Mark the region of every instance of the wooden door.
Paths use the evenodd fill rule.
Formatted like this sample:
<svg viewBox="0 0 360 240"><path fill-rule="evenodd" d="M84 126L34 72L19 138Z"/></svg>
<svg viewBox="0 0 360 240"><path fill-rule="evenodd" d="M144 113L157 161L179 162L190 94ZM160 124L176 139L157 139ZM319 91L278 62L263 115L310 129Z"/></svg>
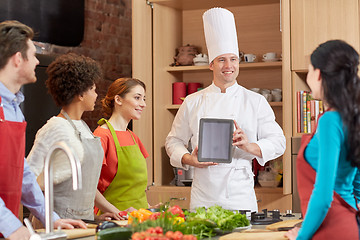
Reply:
<svg viewBox="0 0 360 240"><path fill-rule="evenodd" d="M358 0L291 0L291 28L292 70L306 70L310 61L309 57L313 50L321 43L331 39L340 39L344 40L354 47L358 52L359 48L359 15Z"/></svg>

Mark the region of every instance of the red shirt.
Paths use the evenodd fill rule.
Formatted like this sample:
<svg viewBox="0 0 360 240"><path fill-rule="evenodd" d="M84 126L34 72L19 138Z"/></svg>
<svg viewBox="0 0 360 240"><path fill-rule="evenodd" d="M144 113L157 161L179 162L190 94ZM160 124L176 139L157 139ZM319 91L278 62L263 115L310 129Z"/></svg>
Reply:
<svg viewBox="0 0 360 240"><path fill-rule="evenodd" d="M98 190L103 194L112 181L115 176L117 172L118 166L118 162L115 144L113 138L109 129L101 128L99 125L95 131L94 130L94 135L101 138L101 142L104 152L104 157L100 176L98 186ZM119 142L120 146L125 146L134 145L133 136L141 151L145 159L149 156L149 155L144 146L138 137L131 131L115 131Z"/></svg>

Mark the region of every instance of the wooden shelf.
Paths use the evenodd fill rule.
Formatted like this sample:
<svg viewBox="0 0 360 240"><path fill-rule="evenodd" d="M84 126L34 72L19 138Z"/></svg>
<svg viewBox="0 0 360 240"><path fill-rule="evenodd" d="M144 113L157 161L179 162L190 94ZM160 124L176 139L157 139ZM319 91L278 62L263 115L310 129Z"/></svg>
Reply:
<svg viewBox="0 0 360 240"><path fill-rule="evenodd" d="M197 1L189 0L151 0L150 2L169 7L181 10L189 10L204 9L208 9L214 7L219 7L219 1L217 0L195 0ZM249 1L235 0L221 0L221 7L231 7L245 5L249 5ZM267 4L277 2L280 0L252 0L251 5L263 4Z"/></svg>
<svg viewBox="0 0 360 240"><path fill-rule="evenodd" d="M178 104L173 104L171 105L166 105L166 109L171 110L175 110L180 109L178 108L182 105ZM275 107L282 107L283 103L281 102L269 102L270 106Z"/></svg>
<svg viewBox="0 0 360 240"><path fill-rule="evenodd" d="M266 68L280 68L282 67L282 63L281 61L278 61L274 62L264 62L244 63L240 63L239 66L240 69L247 69ZM175 72L194 71L210 71L209 66L210 65L207 65L203 66L182 66L166 67L166 71L171 72Z"/></svg>

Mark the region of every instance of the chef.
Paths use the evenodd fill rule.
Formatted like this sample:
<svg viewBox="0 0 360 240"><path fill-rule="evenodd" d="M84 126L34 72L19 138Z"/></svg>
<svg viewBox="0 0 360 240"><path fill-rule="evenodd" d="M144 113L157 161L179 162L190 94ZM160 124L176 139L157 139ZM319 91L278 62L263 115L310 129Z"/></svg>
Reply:
<svg viewBox="0 0 360 240"><path fill-rule="evenodd" d="M238 84L236 79L239 73L239 54L234 15L226 9L220 8L213 8L206 11L203 15L204 29L210 64L210 69L213 73L213 80L210 86L185 98L175 117L171 130L166 139L165 147L170 159L170 163L175 167L187 169L191 166L195 167L191 193L190 210L203 206L207 208L216 204L231 210L249 210L254 211L258 210L254 187L254 181L252 169L252 159L256 159L262 166L267 162L282 155L285 150L285 138L282 130L276 122L274 113L265 98L261 95L246 89ZM230 119L234 120L235 128L233 139L233 157L231 164L208 162L199 162L197 156L197 150L199 130L199 122L201 118L211 118ZM191 154L187 149L188 142L194 150Z"/></svg>

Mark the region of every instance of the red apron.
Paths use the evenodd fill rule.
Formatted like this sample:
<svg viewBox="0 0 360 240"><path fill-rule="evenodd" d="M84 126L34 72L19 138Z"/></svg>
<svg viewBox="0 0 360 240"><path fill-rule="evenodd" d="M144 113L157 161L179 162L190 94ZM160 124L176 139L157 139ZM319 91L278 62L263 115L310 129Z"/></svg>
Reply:
<svg viewBox="0 0 360 240"><path fill-rule="evenodd" d="M26 122L14 122L5 120L4 115L3 108L1 104L1 96L0 98L0 174L0 196L5 203L6 207L11 210L14 215L18 217L19 210L22 191L21 192L22 186L24 163L25 149L25 136Z"/></svg>
<svg viewBox="0 0 360 240"><path fill-rule="evenodd" d="M328 212L323 222L313 236L312 239L350 239L354 240L359 239L359 229L356 218L357 211L341 198L341 196L334 191L333 201L332 202ZM304 151L314 134L307 134L302 136L300 149L298 154L296 166L297 170L297 177L298 189L301 205L301 209L303 216L306 216L307 207L315 184L316 172L304 158Z"/></svg>

